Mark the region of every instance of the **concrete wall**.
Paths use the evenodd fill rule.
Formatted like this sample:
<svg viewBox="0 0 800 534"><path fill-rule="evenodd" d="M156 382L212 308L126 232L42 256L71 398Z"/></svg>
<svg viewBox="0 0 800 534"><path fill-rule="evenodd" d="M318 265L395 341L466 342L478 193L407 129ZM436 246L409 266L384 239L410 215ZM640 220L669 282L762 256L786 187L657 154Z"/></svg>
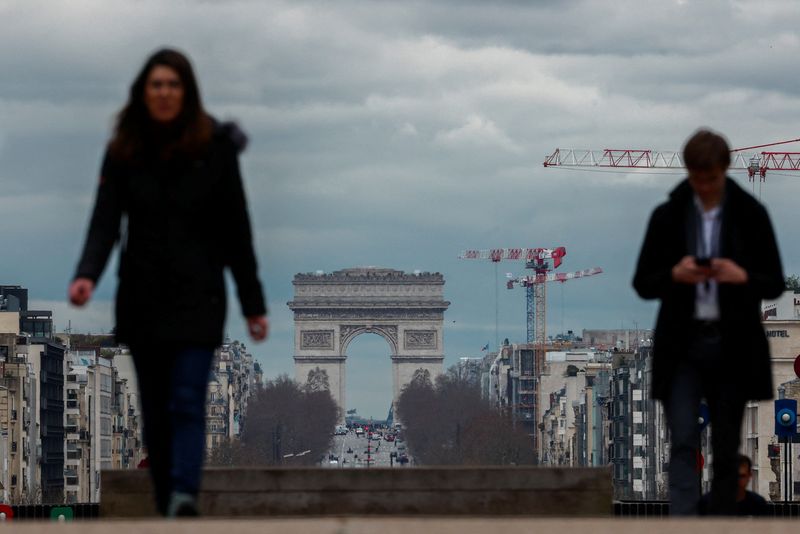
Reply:
<svg viewBox="0 0 800 534"><path fill-rule="evenodd" d="M4 311L0 313L0 333L8 333L12 334L19 335L19 312L8 312Z"/></svg>
<svg viewBox="0 0 800 534"><path fill-rule="evenodd" d="M612 493L609 470L604 468L572 468L550 469L530 467L493 467L465 468L358 469L300 469L296 468L270 469L205 469L200 498L201 515L235 517L266 516L439 515L446 515L595 516L611 515L612 511ZM102 472L103 496L100 514L106 517L141 517L154 515L148 472L142 470L129 471L106 471Z"/></svg>

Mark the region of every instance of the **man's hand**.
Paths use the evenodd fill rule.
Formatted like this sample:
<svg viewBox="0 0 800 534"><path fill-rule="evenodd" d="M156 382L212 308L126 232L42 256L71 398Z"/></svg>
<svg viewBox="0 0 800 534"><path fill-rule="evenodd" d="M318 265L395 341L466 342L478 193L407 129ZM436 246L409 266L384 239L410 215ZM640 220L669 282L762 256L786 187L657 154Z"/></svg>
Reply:
<svg viewBox="0 0 800 534"><path fill-rule="evenodd" d="M710 278L712 274L712 268L697 266L694 256L685 256L681 261L672 268L672 279L676 282L686 284L695 284L704 282Z"/></svg>
<svg viewBox="0 0 800 534"><path fill-rule="evenodd" d="M71 303L76 306L82 306L91 299L94 287L94 282L87 278L76 278L70 285L68 289L68 296Z"/></svg>
<svg viewBox="0 0 800 534"><path fill-rule="evenodd" d="M269 331L269 322L265 315L259 316L247 317L247 324L249 333L252 339L257 342L265 340L267 338Z"/></svg>
<svg viewBox="0 0 800 534"><path fill-rule="evenodd" d="M748 275L746 271L733 260L725 258L715 258L711 260L712 278L719 283L740 284L744 284L748 282Z"/></svg>

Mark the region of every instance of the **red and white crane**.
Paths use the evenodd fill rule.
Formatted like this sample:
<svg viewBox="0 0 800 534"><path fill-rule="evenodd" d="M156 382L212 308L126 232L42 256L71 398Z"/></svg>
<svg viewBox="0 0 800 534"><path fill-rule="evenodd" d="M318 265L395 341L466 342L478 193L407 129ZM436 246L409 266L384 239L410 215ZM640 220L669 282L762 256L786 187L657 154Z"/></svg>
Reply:
<svg viewBox="0 0 800 534"><path fill-rule="evenodd" d="M563 273L552 273L540 275L519 277L510 279L507 284L507 289L512 289L515 284L529 285L556 281L563 282L573 279L600 274L603 272L602 268L596 267L594 268L586 269L579 271Z"/></svg>
<svg viewBox="0 0 800 534"><path fill-rule="evenodd" d="M676 151L659 151L648 149L614 149L592 150L566 149L559 148L544 159L543 166L548 167L598 167L628 169L684 169L681 153ZM731 150L731 170L746 170L750 181L754 182L756 174L761 182L765 182L768 171L800 171L800 152L757 151L758 149L785 144L800 142L800 138L746 147Z"/></svg>
<svg viewBox="0 0 800 534"><path fill-rule="evenodd" d="M546 282L559 282L563 283L569 280L601 274L603 270L598 267L578 271L562 273L550 272L537 273L532 276L524 276L515 278L508 272L507 289L513 289L516 284L526 288L526 292L529 298L528 303L528 343L536 343L543 346L546 341ZM532 317L531 310L535 310Z"/></svg>
<svg viewBox="0 0 800 534"><path fill-rule="evenodd" d="M601 273L603 269L597 268L569 273L556 273L551 271L560 266L566 253L565 246L554 248L504 248L473 250L465 250L459 255L459 259L474 259L489 260L495 263L506 260L525 260L525 268L533 270L533 275L509 280L508 285L509 289L513 288L514 284L518 284L526 288L526 326L527 342L543 346L546 342L546 282L555 281L564 282L571 279L588 276Z"/></svg>

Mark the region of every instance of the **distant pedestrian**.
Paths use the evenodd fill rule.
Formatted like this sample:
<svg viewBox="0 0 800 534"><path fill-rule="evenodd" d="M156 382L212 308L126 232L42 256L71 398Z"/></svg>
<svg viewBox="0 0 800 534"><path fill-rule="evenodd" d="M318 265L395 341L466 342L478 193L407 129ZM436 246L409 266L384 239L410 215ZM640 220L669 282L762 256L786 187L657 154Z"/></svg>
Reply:
<svg viewBox="0 0 800 534"><path fill-rule="evenodd" d="M222 343L226 306L224 267L229 267L237 284L240 303L251 337L258 342L268 335L265 301L258 276L244 191L237 156L247 139L233 124L220 124L204 111L194 74L188 58L176 50L163 49L150 56L130 88L129 100L118 116L115 130L106 150L86 243L68 294L71 302L81 307L89 300L116 241L120 241L119 281L116 298L116 338L129 346L135 363L142 402L145 436L158 510L166 516L197 515L197 496L205 447L205 405L208 378L215 348Z"/></svg>
<svg viewBox="0 0 800 534"><path fill-rule="evenodd" d="M757 493L747 490L747 488L752 478L752 462L749 457L740 454L738 457L738 477L735 510L735 515L740 516L752 516L756 517L769 515L769 508L766 500ZM700 501L699 506L700 515L707 515L710 498L710 494L706 494Z"/></svg>
<svg viewBox="0 0 800 534"><path fill-rule="evenodd" d="M730 164L730 149L723 136L701 129L688 140L682 152L689 176L671 192L669 200L655 209L649 222L633 283L641 298L662 300L654 336L653 377L653 397L664 402L671 438L669 481L673 515L696 515L699 490L696 468L699 439L698 415L701 398L707 399L712 429L713 479L709 507L710 514L735 515L736 507L737 470L741 420L746 401L768 399L773 395L769 348L760 317L760 300L778 297L786 287L772 225L763 206L725 174Z"/></svg>

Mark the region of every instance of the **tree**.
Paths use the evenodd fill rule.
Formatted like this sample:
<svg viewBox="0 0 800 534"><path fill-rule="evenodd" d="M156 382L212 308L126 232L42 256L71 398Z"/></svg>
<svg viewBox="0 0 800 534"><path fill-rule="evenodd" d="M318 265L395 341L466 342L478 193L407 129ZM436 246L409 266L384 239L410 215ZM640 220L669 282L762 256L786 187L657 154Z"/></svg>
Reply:
<svg viewBox="0 0 800 534"><path fill-rule="evenodd" d="M791 290L796 292L800 292L800 276L793 274L786 277L786 286L787 290Z"/></svg>
<svg viewBox="0 0 800 534"><path fill-rule="evenodd" d="M409 448L418 463L430 465L501 465L533 463L535 458L531 439L523 431L514 428L508 416L491 408L481 395L480 384L473 379L470 373L464 373L454 366L444 374L436 377L435 384L422 379L422 372L403 389L396 405L397 412L405 427L404 431Z"/></svg>
<svg viewBox="0 0 800 534"><path fill-rule="evenodd" d="M274 465L278 464L299 465L313 465L331 448L333 440L333 432L340 416L338 406L328 390L315 390L301 385L284 374L258 388L248 405L246 422L238 442L223 442L210 454L209 465ZM297 456L306 451L310 452Z"/></svg>
<svg viewBox="0 0 800 534"><path fill-rule="evenodd" d="M215 466L234 466L248 463L245 459L248 452L242 445L240 441L235 439L226 439L214 448L211 452L208 459L208 464Z"/></svg>
<svg viewBox="0 0 800 534"><path fill-rule="evenodd" d="M12 490L9 494L9 501L5 504L18 505L26 505L43 504L43 492L41 487L38 483L34 482L27 490L25 493L20 490Z"/></svg>

